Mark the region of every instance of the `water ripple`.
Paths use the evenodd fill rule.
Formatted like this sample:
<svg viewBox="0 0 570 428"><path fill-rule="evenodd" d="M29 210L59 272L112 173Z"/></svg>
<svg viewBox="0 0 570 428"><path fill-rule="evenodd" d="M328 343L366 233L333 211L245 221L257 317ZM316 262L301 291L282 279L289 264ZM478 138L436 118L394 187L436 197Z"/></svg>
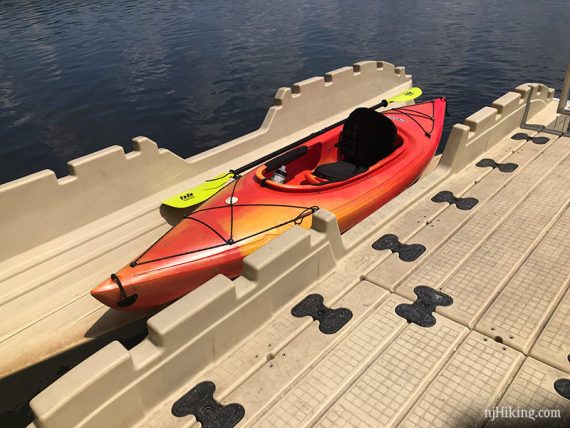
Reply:
<svg viewBox="0 0 570 428"><path fill-rule="evenodd" d="M540 81L560 87L563 70L570 55L570 18L566 0L546 0L538 3L530 0L482 0L476 3L466 0L348 2L317 0L266 3L259 0L245 0L241 2L172 0L160 2L145 0L55 1L3 0L0 9L0 183L46 168L55 169L59 176L66 173L65 163L70 159L113 144L124 144L130 149L130 137L145 134L184 157L215 146L258 128L277 88L365 59L380 59L405 66L428 96L447 95L452 115L448 124L462 119L515 86L526 81Z"/></svg>

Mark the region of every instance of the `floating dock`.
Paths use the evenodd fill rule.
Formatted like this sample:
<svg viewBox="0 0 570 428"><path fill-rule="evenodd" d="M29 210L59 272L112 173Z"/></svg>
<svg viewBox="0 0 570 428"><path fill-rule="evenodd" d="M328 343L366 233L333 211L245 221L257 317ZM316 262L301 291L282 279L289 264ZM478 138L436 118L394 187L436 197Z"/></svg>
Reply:
<svg viewBox="0 0 570 428"><path fill-rule="evenodd" d="M411 78L404 69L385 62L367 61L330 72L325 77L313 78L277 91L274 106L270 108L261 127L254 132L186 160L165 149L159 149L156 143L145 137L134 138L134 151L125 154L121 147L114 146L69 162L70 176L58 178L48 170L0 186L0 234L6 244L0 248L0 379L125 326L152 313L128 314L110 310L91 297L88 291L148 247L180 219L184 212L160 207L160 201L219 173L249 162L346 117L356 105L370 106L411 87Z"/></svg>
<svg viewBox="0 0 570 428"><path fill-rule="evenodd" d="M220 275L147 320L149 336L130 351L114 341L63 376L30 402L39 427L88 426L207 426L217 421L221 426L301 427L372 426L433 426L525 425L532 420L503 417L516 409L533 411L538 424L568 427L570 420L570 136L564 134L569 118L560 113L553 89L537 83L521 85L453 127L437 168L344 235L340 235L334 216L322 210L315 214L311 231L295 227L246 258L243 275L232 281ZM100 255L92 272L106 274L110 268L120 265L167 227L157 211L158 198L172 192L174 182L193 175L180 166L178 175L165 180L168 192L152 188L152 173L142 190L140 207L117 214L107 205L108 220L99 222L118 242L92 228L92 235L110 245L108 254L95 244L77 243ZM394 93L411 86L410 75L385 63L364 63L337 73L358 82L358 73L391 73ZM316 100L335 83L335 74L301 83L296 90L285 92L277 110L312 92ZM162 157L163 165L184 162L140 139L149 149L148 165ZM146 157L144 148L130 159L114 148L109 159L128 165ZM317 122L313 129L336 120L363 101L358 101ZM202 179L214 152L185 167L205 165L195 180ZM45 175L38 178L42 186L70 186ZM217 149L228 158L218 169L228 167L233 145ZM36 259L49 264L48 256L35 249ZM86 286L77 288L77 299L86 299ZM93 303L93 318L106 312ZM540 419L539 410L548 410L550 418ZM83 265L70 256L68 266ZM168 170L156 164L154 174ZM49 342L54 330L42 335ZM267 147L267 153L284 142ZM247 153L240 149L232 159ZM64 257L53 249L53 258ZM61 295L69 298L71 287Z"/></svg>

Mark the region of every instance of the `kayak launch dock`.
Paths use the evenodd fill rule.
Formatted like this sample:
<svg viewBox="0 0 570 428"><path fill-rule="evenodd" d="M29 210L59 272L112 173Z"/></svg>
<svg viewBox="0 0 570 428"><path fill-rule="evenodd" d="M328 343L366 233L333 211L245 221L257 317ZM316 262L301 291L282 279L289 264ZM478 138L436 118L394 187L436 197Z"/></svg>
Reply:
<svg viewBox="0 0 570 428"><path fill-rule="evenodd" d="M310 231L294 227L245 259L244 275L232 281L220 275L147 320L149 336L130 351L114 341L63 376L31 402L37 427L90 426L209 426L301 427L370 426L523 426L532 420L500 417L512 409L534 410L539 424L565 427L570 424L570 141L568 116L561 112L567 100L556 101L553 89L534 83L519 86L454 126L436 169L342 236L332 213L317 211ZM109 219L85 227L94 242L72 244L73 234L57 248L88 248L99 257L90 272L105 272L122 263L167 227L156 208L158 199L172 192L176 179L191 184L203 179L205 170L184 172L198 167L193 158L185 162L139 138L142 150L126 160L177 165L178 176L166 179L164 191L151 187L153 174L166 173L159 164L136 196L142 200L125 209L122 217L107 207ZM412 86L410 76L388 64L367 62L337 73L358 82L358 72L390 74L393 92ZM305 92L321 97L336 76L312 79L283 94L281 108ZM232 148L243 154L233 143L200 156L205 165L217 155L227 157L218 169L227 168ZM75 291L76 300L87 299L87 271L75 274L85 286ZM39 249L30 249L36 267L51 261ZM115 234L119 228L132 230L118 244L101 233ZM119 149L112 149L112 154L102 162L126 162ZM90 323L106 311L92 303ZM331 123L352 108L345 106L330 118ZM560 411L541 420L538 410ZM353 102L352 106L373 104L378 98ZM111 246L107 254L97 242L97 238ZM492 422L493 410L507 409ZM67 267L81 265L70 256ZM313 130L327 123L324 119L315 122ZM49 342L54 330L40 337ZM64 284L52 274L52 284ZM44 174L37 181L55 180ZM73 183L55 183L62 188ZM63 257L53 249L53 258Z"/></svg>
<svg viewBox="0 0 570 428"><path fill-rule="evenodd" d="M333 215L321 210L315 215L312 230L292 229L246 259L243 275L232 281L219 276L158 313L128 314L110 310L91 298L88 290L153 242L183 215L159 206L161 200L212 175L250 161L346 117L357 106L369 106L413 86L404 68L369 60L278 90L275 102L259 130L185 161L144 137L134 138L135 150L126 154L116 146L70 162L70 176L57 179L49 170L0 186L1 230L10 246L0 248L0 379L95 339L129 336L128 325L148 316L148 337L129 351L114 341L63 376L32 401L37 426L198 426L223 417L224 426L319 426L455 426L486 423L485 410L498 406L561 410L561 418L546 421L553 426L567 426L570 420L570 238L570 137L564 134L570 117L559 113L553 90L540 84L524 84L454 126L441 159L413 186L342 236Z"/></svg>
<svg viewBox="0 0 570 428"><path fill-rule="evenodd" d="M0 230L5 244L0 250L0 379L84 343L100 337L149 314L129 314L111 310L98 302L88 293L92 288L146 249L187 212L159 206L160 201L219 173L247 163L344 118L358 105L370 106L413 86L404 68L383 62L367 61L330 72L324 77L310 79L277 91L274 106L270 108L259 130L185 160L144 137L134 138L134 151L125 154L121 147L114 146L69 162L70 176L57 178L52 171L43 171L0 186Z"/></svg>

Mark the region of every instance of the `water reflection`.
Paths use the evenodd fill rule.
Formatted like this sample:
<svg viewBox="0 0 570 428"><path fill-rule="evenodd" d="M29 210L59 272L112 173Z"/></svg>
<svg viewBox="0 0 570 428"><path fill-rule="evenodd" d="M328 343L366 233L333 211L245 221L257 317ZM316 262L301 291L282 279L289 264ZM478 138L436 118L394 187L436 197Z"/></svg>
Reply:
<svg viewBox="0 0 570 428"><path fill-rule="evenodd" d="M0 4L0 183L46 168L54 168L59 175L66 174L65 161L112 144L130 145L130 138L144 133L182 156L189 156L258 128L277 88L365 59L381 59L405 66L428 96L445 95L450 101L452 120L460 120L521 82L539 81L558 86L570 53L569 11L566 0L534 1L507 0L502 2L485 0L475 3L465 0L347 2L322 0L279 2L275 4L252 0L240 2L206 1L178 1L152 2L145 0L114 2L62 1L58 2L6 0Z"/></svg>

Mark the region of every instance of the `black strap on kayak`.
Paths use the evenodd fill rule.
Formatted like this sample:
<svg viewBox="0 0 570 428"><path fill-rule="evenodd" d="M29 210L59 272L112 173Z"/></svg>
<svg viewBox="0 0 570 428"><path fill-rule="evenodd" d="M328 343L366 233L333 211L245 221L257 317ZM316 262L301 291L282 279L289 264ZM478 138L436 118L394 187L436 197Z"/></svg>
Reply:
<svg viewBox="0 0 570 428"><path fill-rule="evenodd" d="M121 298L117 302L117 306L122 307L126 307L132 305L136 301L138 297L137 293L131 294L133 295L128 296L118 276L114 273L111 274L111 279L118 287L120 292Z"/></svg>
<svg viewBox="0 0 570 428"><path fill-rule="evenodd" d="M404 115L414 121L420 128L424 133L426 137L431 138L435 125L435 105L434 100L430 100L423 103L430 103L432 106L432 114L430 115L419 111L413 110L413 106L406 106L392 109L386 112L389 115L396 114L400 114ZM431 121L431 128L428 132L423 126L416 118L420 118L427 119Z"/></svg>
<svg viewBox="0 0 570 428"><path fill-rule="evenodd" d="M185 220L192 220L198 222L212 230L223 242L219 244L185 252L170 255L150 260L139 261L148 251L148 250L143 253L134 261L129 265L133 267L146 264L195 253L197 252L209 250L225 246L229 246L238 243L269 231L291 223L298 225L302 224L303 219L311 215L320 209L318 206L306 207L282 204L232 204L237 207L272 207L295 208L303 210L299 214L291 219L236 240L232 238L226 239L214 228L203 221L190 217L185 218ZM215 206L208 209L214 209L227 208L223 206ZM155 244L165 237L165 233Z"/></svg>
<svg viewBox="0 0 570 428"><path fill-rule="evenodd" d="M241 177L237 176L233 183L232 191L229 199L230 217L230 230L229 237L225 238L220 232L206 222L192 216L201 212L222 209L228 209L227 205L215 206L197 210L185 216L181 221L188 220L198 222L209 229L223 241L219 244L185 252L170 255L150 260L139 261L149 250L172 231L173 227L161 237L135 260L129 265L132 267L169 259L226 246L230 246L288 224L292 223L296 225L300 225L304 219L319 210L319 206L313 206L309 207L283 204L258 203L250 204L238 204L234 203L234 196L237 185ZM234 240L234 207L277 207L299 209L300 213L290 219L247 236Z"/></svg>

